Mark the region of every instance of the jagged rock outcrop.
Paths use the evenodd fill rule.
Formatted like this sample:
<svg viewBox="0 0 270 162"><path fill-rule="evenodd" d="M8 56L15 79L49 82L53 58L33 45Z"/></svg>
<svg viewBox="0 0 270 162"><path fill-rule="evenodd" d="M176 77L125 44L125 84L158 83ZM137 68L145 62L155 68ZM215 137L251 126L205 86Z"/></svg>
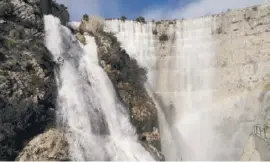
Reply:
<svg viewBox="0 0 270 162"><path fill-rule="evenodd" d="M18 158L16 159L19 161L65 161L70 160L69 155L69 149L68 142L65 136L65 134L55 129L51 129L46 132L37 136L29 142L20 154Z"/></svg>
<svg viewBox="0 0 270 162"><path fill-rule="evenodd" d="M28 1L14 0L2 0L0 3L0 160L14 160L17 156L27 140L40 133L47 127L54 123L55 114L56 82L54 78L54 69L55 65L53 61L50 53L46 48L43 41L44 31L43 21L39 1L35 0Z"/></svg>
<svg viewBox="0 0 270 162"><path fill-rule="evenodd" d="M84 15L81 21L81 23L79 27L79 31L80 31L82 35L85 32L91 33L95 33L99 31L102 31L104 26L104 20L100 17Z"/></svg>

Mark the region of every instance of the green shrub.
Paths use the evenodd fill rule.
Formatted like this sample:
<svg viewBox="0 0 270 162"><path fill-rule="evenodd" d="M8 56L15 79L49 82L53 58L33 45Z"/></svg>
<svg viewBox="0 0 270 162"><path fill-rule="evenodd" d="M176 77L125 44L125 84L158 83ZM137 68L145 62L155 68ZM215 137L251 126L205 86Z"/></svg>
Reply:
<svg viewBox="0 0 270 162"><path fill-rule="evenodd" d="M141 16L137 17L139 18L136 18L137 23L138 22L145 23L145 18Z"/></svg>
<svg viewBox="0 0 270 162"><path fill-rule="evenodd" d="M251 10L257 11L259 9L257 8L259 7L255 6L251 8L253 9Z"/></svg>
<svg viewBox="0 0 270 162"><path fill-rule="evenodd" d="M216 31L217 34L221 34L223 31L221 26L217 28Z"/></svg>
<svg viewBox="0 0 270 162"><path fill-rule="evenodd" d="M121 16L120 20L124 21L128 18L126 16Z"/></svg>
<svg viewBox="0 0 270 162"><path fill-rule="evenodd" d="M3 46L8 49L14 48L16 46L16 42L12 39L6 39L4 42Z"/></svg>
<svg viewBox="0 0 270 162"><path fill-rule="evenodd" d="M158 34L157 30L153 30L153 35L157 35Z"/></svg>
<svg viewBox="0 0 270 162"><path fill-rule="evenodd" d="M161 24L161 21L157 21L156 24L156 25Z"/></svg>
<svg viewBox="0 0 270 162"><path fill-rule="evenodd" d="M159 38L160 41L167 41L168 40L168 36L167 35L163 33Z"/></svg>
<svg viewBox="0 0 270 162"><path fill-rule="evenodd" d="M174 24L174 21L169 21L169 24Z"/></svg>
<svg viewBox="0 0 270 162"><path fill-rule="evenodd" d="M89 21L89 16L86 14L83 15L83 20L88 21Z"/></svg>

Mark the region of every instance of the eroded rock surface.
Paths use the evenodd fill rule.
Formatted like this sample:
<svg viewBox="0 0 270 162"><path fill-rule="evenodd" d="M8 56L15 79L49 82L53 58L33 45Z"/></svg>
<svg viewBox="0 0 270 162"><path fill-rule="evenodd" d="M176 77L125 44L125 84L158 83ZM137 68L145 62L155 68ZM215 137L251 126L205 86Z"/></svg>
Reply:
<svg viewBox="0 0 270 162"><path fill-rule="evenodd" d="M14 0L2 0L0 3L0 160L14 160L17 156L23 147L25 142L34 136L44 131L45 128L48 127L54 123L55 115L56 83L54 77L54 69L55 65L53 61L50 53L46 48L44 44L44 33L43 18L39 5L39 1L35 0L28 1Z"/></svg>
<svg viewBox="0 0 270 162"><path fill-rule="evenodd" d="M39 135L30 141L23 150L20 154L17 160L22 161L65 161L70 159L69 156L69 151L68 142L65 136L65 134L55 129L50 129L50 130L44 133Z"/></svg>

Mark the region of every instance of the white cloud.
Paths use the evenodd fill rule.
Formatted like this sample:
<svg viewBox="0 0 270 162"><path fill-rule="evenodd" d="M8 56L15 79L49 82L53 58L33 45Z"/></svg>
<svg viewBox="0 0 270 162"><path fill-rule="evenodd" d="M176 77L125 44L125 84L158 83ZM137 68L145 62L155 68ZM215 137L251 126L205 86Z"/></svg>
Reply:
<svg viewBox="0 0 270 162"><path fill-rule="evenodd" d="M161 19L172 19L177 18L175 19L186 18L190 18L202 16L208 14L212 14L221 12L226 10L229 9L241 8L250 6L264 3L266 1L264 0L198 0L200 1L195 1L189 4L183 8L183 7L179 5L176 9L172 10L167 6L154 7L146 10L143 13L144 17L149 20L154 19L158 20Z"/></svg>

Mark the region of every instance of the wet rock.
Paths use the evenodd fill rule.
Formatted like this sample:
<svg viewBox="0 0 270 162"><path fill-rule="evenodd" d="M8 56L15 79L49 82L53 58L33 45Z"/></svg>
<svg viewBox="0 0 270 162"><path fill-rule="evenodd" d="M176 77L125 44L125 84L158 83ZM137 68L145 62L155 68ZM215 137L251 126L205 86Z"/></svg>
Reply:
<svg viewBox="0 0 270 162"><path fill-rule="evenodd" d="M50 130L44 133L37 136L28 143L20 154L18 158L16 159L19 161L65 161L70 159L69 154L69 149L68 142L64 133L63 133L58 130L54 129L50 129Z"/></svg>
<svg viewBox="0 0 270 162"><path fill-rule="evenodd" d="M81 43L85 45L86 44L86 40L84 36L85 35L83 35L79 33L78 34L77 32L76 37Z"/></svg>
<svg viewBox="0 0 270 162"><path fill-rule="evenodd" d="M69 21L70 17L66 7L64 5L56 3L53 0L52 5L52 14L60 19L61 23L64 25L66 25Z"/></svg>

